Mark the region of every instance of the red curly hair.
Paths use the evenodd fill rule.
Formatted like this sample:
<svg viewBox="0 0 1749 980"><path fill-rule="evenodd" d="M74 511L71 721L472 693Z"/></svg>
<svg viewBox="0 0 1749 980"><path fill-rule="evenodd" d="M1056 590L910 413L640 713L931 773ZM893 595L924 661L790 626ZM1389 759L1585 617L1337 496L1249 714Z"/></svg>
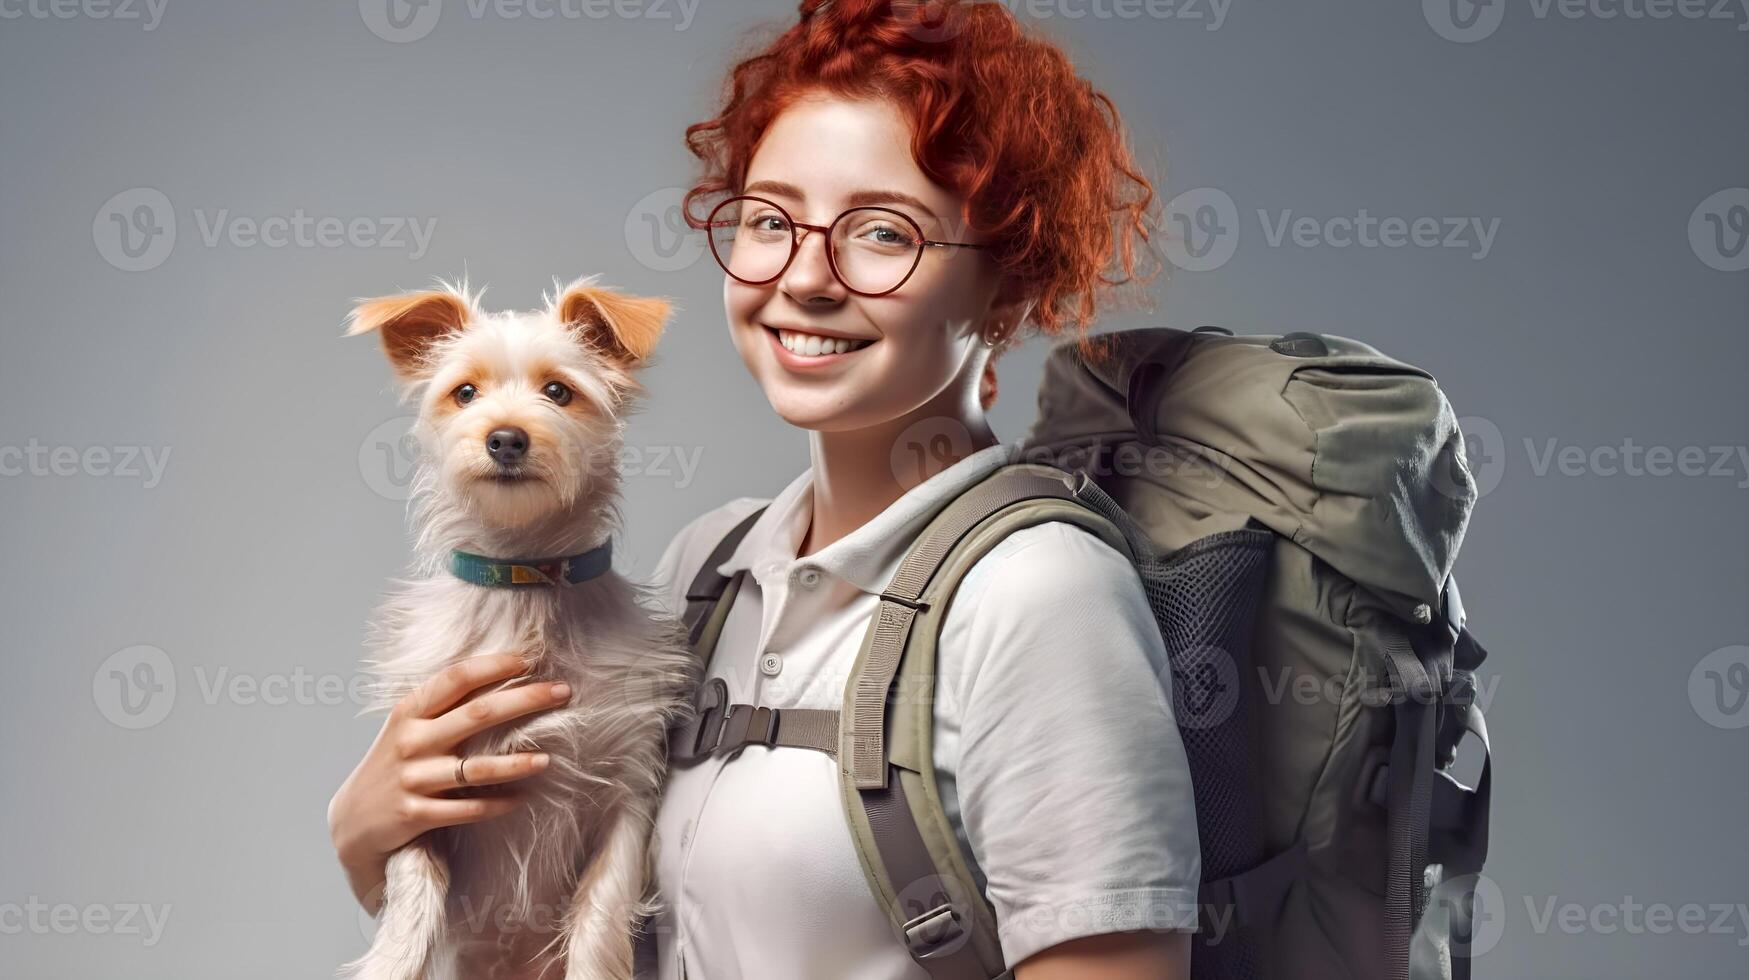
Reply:
<svg viewBox="0 0 1749 980"><path fill-rule="evenodd" d="M733 67L724 87L724 101L718 117L686 128L686 143L704 169L683 200L684 217L695 230L706 226L711 201L738 193L759 140L780 112L803 95L824 93L844 98L883 98L898 106L913 125L912 155L925 175L965 199L962 222L984 236L1008 286L1003 299L1034 299L1026 321L1053 338L1074 327L1084 355L1098 358L1104 347L1087 333L1095 317L1099 288L1150 280L1161 266L1149 240L1159 221L1153 187L1132 161L1119 115L1111 99L1079 76L1064 50L1026 30L1002 3L953 0L802 0L799 21ZM1152 261L1139 273L1138 252Z"/></svg>

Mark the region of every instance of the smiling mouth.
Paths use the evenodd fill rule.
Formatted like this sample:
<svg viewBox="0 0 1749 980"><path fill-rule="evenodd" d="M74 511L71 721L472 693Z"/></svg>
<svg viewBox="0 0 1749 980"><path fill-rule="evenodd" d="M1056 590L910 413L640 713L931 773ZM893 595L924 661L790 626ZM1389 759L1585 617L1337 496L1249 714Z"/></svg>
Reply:
<svg viewBox="0 0 1749 980"><path fill-rule="evenodd" d="M773 335L777 343L787 351L799 357L825 359L862 350L876 341L869 339L849 339L767 327L763 328Z"/></svg>

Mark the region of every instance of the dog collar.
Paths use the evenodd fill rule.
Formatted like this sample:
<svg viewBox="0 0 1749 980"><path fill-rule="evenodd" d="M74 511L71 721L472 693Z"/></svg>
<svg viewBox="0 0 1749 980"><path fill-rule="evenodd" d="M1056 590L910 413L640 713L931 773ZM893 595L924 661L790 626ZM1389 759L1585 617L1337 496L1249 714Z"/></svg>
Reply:
<svg viewBox="0 0 1749 980"><path fill-rule="evenodd" d="M610 568L612 543L610 539L598 547L577 555L556 558L500 560L487 558L458 550L452 551L449 567L454 576L472 584L490 587L568 586L580 584L597 577Z"/></svg>

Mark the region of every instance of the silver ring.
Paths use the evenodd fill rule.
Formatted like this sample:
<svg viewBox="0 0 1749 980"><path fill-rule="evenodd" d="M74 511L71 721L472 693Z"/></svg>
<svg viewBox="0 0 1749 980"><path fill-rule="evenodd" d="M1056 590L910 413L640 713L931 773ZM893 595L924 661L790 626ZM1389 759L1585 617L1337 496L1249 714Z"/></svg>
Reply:
<svg viewBox="0 0 1749 980"><path fill-rule="evenodd" d="M458 757L455 773L455 778L458 784L464 786L469 784L465 774L465 765L468 757L465 755Z"/></svg>

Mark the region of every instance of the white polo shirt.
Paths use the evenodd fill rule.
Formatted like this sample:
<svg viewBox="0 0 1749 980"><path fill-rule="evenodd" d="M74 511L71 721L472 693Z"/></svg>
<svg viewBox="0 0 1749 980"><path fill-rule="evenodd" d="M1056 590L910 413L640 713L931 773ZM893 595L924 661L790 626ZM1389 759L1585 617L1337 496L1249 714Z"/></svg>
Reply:
<svg viewBox="0 0 1749 980"><path fill-rule="evenodd" d="M1007 966L1070 938L1138 928L1195 928L1200 856L1188 768L1172 712L1166 653L1138 574L1121 553L1079 526L1051 522L1016 531L970 568L942 624L933 755L945 808L997 915ZM670 773L657 820L656 867L665 911L651 921L662 980L926 980L870 892L845 822L834 758L808 749L753 745L731 760L716 756ZM750 570L727 619L708 675L725 680L731 701L782 707L839 709L852 664L883 589L923 526L957 494L1019 454L1018 444L998 444L972 454L908 491L873 520L804 559L796 555L812 516L812 468L784 488L718 572ZM669 544L654 573L673 615L683 614L685 589L725 533L767 500L739 497L689 522Z"/></svg>

